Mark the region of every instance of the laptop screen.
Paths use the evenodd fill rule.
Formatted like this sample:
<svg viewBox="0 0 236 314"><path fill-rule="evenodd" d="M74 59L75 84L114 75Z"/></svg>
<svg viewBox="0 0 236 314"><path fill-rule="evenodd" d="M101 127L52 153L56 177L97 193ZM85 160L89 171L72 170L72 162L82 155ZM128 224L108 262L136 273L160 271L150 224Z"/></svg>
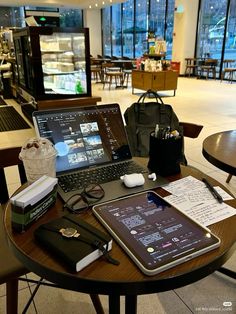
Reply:
<svg viewBox="0 0 236 314"><path fill-rule="evenodd" d="M33 113L33 119L37 135L41 137L49 139L54 145L58 153L56 161L56 168L57 174L63 173L67 171L76 170L102 164L126 160L131 158L131 153L129 147L126 133L120 109L118 104L108 104L110 105L89 106L85 107L65 108L41 111L37 111Z"/></svg>

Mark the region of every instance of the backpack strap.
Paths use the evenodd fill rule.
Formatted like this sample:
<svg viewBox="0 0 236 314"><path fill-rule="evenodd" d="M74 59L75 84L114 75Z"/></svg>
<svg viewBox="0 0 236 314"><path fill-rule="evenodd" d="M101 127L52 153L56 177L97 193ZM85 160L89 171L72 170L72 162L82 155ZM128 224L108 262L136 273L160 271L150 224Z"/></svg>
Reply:
<svg viewBox="0 0 236 314"><path fill-rule="evenodd" d="M148 109L147 108L148 103L146 103L144 102L147 95L153 94L155 96L157 104L159 104L159 113L156 114L160 116L159 122L160 120L160 125L163 124L165 124L165 122L164 118L166 114L166 107L162 99L157 92L156 92L152 90L148 90L148 91L141 95L136 104L135 109L135 114L137 115L138 121L139 123L140 119L139 118L141 113ZM160 99L160 104L159 102Z"/></svg>
<svg viewBox="0 0 236 314"><path fill-rule="evenodd" d="M155 96L156 100L156 101L158 104L160 100L160 103L164 105L164 103L162 99L158 93L150 89L149 90L141 95L137 102L140 103L142 102L143 104L147 95L148 96L151 94Z"/></svg>

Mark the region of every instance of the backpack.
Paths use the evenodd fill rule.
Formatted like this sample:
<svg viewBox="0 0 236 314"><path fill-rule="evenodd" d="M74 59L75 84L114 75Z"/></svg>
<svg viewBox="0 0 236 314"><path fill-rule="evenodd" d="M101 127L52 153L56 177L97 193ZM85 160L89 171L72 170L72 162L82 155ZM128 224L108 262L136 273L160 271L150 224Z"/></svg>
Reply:
<svg viewBox="0 0 236 314"><path fill-rule="evenodd" d="M149 145L150 133L154 131L157 124L161 127L165 127L169 126L171 130L177 130L183 136L183 131L179 125L179 121L175 113L170 105L165 104L159 95L155 91L149 90L141 95L137 102L132 104L129 108L127 108L124 114L126 125L126 131L128 136L131 152L133 156L144 157L149 156ZM145 103L145 98L151 94L155 96L155 101Z"/></svg>

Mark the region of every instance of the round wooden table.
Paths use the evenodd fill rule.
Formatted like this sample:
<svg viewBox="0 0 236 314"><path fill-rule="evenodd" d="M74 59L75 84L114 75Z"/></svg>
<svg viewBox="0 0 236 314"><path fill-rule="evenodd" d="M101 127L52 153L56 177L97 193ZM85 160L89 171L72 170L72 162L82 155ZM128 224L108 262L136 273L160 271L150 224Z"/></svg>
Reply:
<svg viewBox="0 0 236 314"><path fill-rule="evenodd" d="M137 295L161 292L178 288L189 284L201 279L217 270L233 254L233 247L236 241L235 224L236 226L236 215L210 226L210 229L221 239L221 243L220 247L203 255L154 276L147 276L142 273L117 243L113 241L112 256L120 261L120 265L116 266L106 262L104 259L99 259L88 266L78 273L69 272L67 268L58 260L37 244L34 239L34 231L39 225L66 214L62 210L62 201L58 198L54 207L53 207L24 233L20 234L13 231L11 225L11 206L9 202L7 205L4 218L4 224L10 245L18 259L31 271L46 279L60 287L71 290L92 294L103 294L109 296L109 313L115 314L120 312L120 296L124 294L126 305L126 313L136 313L137 307ZM222 186L221 184L205 175L196 169L188 166L181 167L181 174L169 177L170 180L175 180L188 175L191 175L199 179L206 176L212 184ZM88 222L100 229L106 232L102 226L96 219L90 211L80 216ZM160 188L155 190L162 196L168 195L168 193ZM230 205L236 208L236 200L234 199L226 202Z"/></svg>
<svg viewBox="0 0 236 314"><path fill-rule="evenodd" d="M236 130L232 130L230 131L225 131L213 134L209 136L204 140L202 152L204 157L211 163L218 168L230 174L229 175L226 182L227 182L231 179L232 175L236 175Z"/></svg>

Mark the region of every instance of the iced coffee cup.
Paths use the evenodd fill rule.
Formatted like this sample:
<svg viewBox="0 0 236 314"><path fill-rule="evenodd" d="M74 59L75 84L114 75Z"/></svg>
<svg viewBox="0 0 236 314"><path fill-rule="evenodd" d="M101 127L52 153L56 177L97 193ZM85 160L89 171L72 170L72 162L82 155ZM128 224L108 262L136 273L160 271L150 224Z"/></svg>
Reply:
<svg viewBox="0 0 236 314"><path fill-rule="evenodd" d="M23 145L20 153L19 157L23 162L28 182L31 183L37 180L44 175L52 177L56 177L56 172L55 163L57 152L52 143L48 140L44 138L31 138Z"/></svg>

